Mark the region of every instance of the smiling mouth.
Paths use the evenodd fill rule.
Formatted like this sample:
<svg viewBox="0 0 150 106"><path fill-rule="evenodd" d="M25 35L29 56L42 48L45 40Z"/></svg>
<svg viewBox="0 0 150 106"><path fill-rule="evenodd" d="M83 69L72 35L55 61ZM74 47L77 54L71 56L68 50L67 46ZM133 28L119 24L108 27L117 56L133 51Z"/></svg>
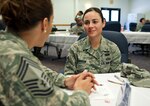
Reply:
<svg viewBox="0 0 150 106"><path fill-rule="evenodd" d="M89 31L89 33L94 33L96 31Z"/></svg>

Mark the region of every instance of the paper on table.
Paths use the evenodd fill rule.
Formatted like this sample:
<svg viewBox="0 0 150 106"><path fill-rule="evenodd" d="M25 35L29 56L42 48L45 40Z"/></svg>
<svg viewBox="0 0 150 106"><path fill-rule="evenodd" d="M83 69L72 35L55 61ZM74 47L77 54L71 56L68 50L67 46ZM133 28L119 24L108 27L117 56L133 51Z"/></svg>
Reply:
<svg viewBox="0 0 150 106"><path fill-rule="evenodd" d="M101 99L103 100L108 99L113 99L114 98L111 92L106 85L103 84L102 86L96 86L96 91L94 91L90 94L89 98L90 96L90 99L96 99L94 100Z"/></svg>
<svg viewBox="0 0 150 106"><path fill-rule="evenodd" d="M90 99L95 99L96 100L101 99L102 100L109 99L113 99L114 98L111 92L106 85L103 84L102 86L96 86L96 91L93 90L91 94L89 96ZM71 90L62 89L69 95L70 95L74 92Z"/></svg>

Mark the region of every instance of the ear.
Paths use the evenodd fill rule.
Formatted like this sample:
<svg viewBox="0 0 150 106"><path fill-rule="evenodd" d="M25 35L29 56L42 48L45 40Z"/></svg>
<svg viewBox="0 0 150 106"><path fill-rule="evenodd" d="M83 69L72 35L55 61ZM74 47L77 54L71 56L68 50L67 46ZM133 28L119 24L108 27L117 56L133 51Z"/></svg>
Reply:
<svg viewBox="0 0 150 106"><path fill-rule="evenodd" d="M42 32L47 32L48 26L48 18L44 18L42 22Z"/></svg>
<svg viewBox="0 0 150 106"><path fill-rule="evenodd" d="M106 21L103 21L102 24L102 28L104 28L106 24Z"/></svg>

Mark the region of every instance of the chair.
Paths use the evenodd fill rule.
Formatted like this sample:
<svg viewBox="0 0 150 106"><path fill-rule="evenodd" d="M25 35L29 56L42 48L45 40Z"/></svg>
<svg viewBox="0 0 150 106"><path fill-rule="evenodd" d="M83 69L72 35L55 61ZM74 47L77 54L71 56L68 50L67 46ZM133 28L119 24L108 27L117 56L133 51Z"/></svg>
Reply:
<svg viewBox="0 0 150 106"><path fill-rule="evenodd" d="M145 25L150 25L150 22L146 22Z"/></svg>
<svg viewBox="0 0 150 106"><path fill-rule="evenodd" d="M77 24L74 22L70 24L70 28L71 28L75 25Z"/></svg>
<svg viewBox="0 0 150 106"><path fill-rule="evenodd" d="M4 106L4 105L0 100L0 106Z"/></svg>
<svg viewBox="0 0 150 106"><path fill-rule="evenodd" d="M111 31L115 31L120 32L121 30L121 26L120 22L116 21L108 21L110 22L106 22L106 24L104 28L102 29L104 30Z"/></svg>
<svg viewBox="0 0 150 106"><path fill-rule="evenodd" d="M104 31L102 32L103 38L104 36L107 40L108 39L113 42L117 45L121 53L121 62L129 63L127 62L129 62L128 55L128 43L126 38L121 32L109 31Z"/></svg>
<svg viewBox="0 0 150 106"><path fill-rule="evenodd" d="M141 32L150 32L150 24L146 24L142 27Z"/></svg>
<svg viewBox="0 0 150 106"><path fill-rule="evenodd" d="M3 22L4 21L0 20L0 30L5 30L6 26Z"/></svg>
<svg viewBox="0 0 150 106"><path fill-rule="evenodd" d="M145 52L148 56L150 49L150 45L148 44L137 44L140 46L141 50L132 51L134 52L132 53L138 52L142 52L143 56ZM141 32L150 32L150 24L146 24L142 27Z"/></svg>
<svg viewBox="0 0 150 106"><path fill-rule="evenodd" d="M135 23L131 22L129 25L129 30L131 31L135 31L136 29L137 23Z"/></svg>
<svg viewBox="0 0 150 106"><path fill-rule="evenodd" d="M83 32L79 34L79 36L78 40L79 40L87 36L86 32Z"/></svg>

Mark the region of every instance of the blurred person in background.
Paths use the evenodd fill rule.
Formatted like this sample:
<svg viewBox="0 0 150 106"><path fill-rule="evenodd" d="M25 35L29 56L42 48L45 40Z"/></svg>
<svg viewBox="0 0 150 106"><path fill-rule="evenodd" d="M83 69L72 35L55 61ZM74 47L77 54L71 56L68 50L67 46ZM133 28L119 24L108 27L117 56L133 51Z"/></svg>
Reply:
<svg viewBox="0 0 150 106"><path fill-rule="evenodd" d="M136 27L136 31L141 31L141 30L144 25L146 21L145 18L141 18L139 21L139 22Z"/></svg>

